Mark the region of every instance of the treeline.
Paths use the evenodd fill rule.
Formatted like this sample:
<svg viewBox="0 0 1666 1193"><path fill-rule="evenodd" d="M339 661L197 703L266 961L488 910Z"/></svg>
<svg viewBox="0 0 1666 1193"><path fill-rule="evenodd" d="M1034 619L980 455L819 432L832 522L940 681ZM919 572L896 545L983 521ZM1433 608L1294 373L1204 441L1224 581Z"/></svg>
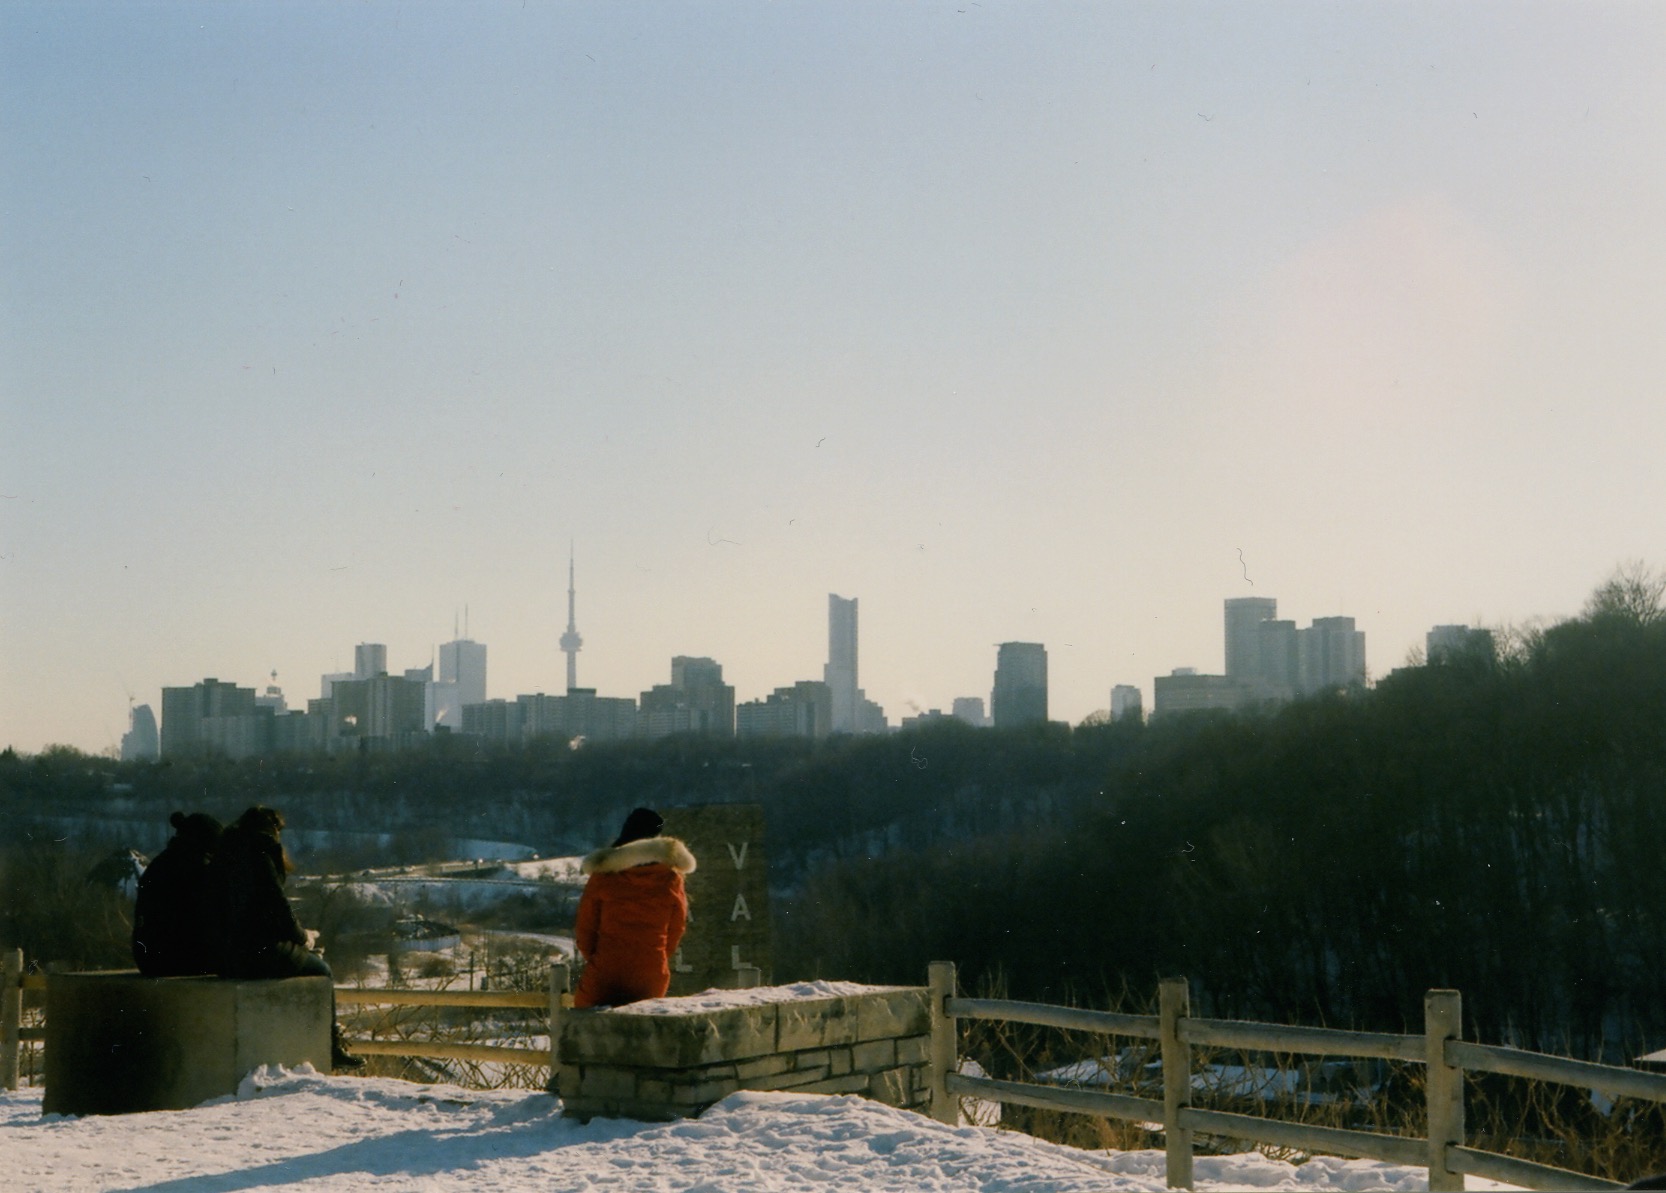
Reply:
<svg viewBox="0 0 1666 1193"><path fill-rule="evenodd" d="M1474 656L1395 672L1371 691L1300 702L1263 716L1204 716L1152 727L1104 773L1103 794L1065 817L1042 819L1026 830L819 870L790 910L795 963L866 980L916 981L923 957L954 957L974 976L998 971L1020 997L1092 996L1127 985L1146 991L1160 973L1187 974L1205 1009L1220 1014L1395 1030L1420 1023L1424 989L1457 987L1482 1038L1595 1055L1666 1045L1666 885L1659 881L1666 830L1666 628L1659 580L1632 569L1598 590L1581 618L1515 637L1497 657Z"/></svg>

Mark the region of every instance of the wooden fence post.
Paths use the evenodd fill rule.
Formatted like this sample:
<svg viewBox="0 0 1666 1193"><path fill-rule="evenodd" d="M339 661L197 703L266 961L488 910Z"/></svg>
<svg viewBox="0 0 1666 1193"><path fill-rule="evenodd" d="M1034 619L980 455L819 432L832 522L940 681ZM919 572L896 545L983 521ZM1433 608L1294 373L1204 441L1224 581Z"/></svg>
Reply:
<svg viewBox="0 0 1666 1193"><path fill-rule="evenodd" d="M14 949L6 951L0 962L0 1089L15 1090L18 1086L19 1057L22 999L21 985L23 956L21 949Z"/></svg>
<svg viewBox="0 0 1666 1193"><path fill-rule="evenodd" d="M1455 990L1429 990L1425 998L1426 1048L1426 1097L1429 1141L1428 1186L1432 1193L1461 1190L1465 1187L1464 1175L1452 1173L1446 1165L1448 1145L1462 1145L1465 1140L1465 1121L1463 1069L1449 1063L1446 1056L1447 1041L1461 1039L1462 1025L1461 994Z"/></svg>
<svg viewBox="0 0 1666 1193"><path fill-rule="evenodd" d="M557 1092L560 1061L560 1042L565 1006L570 988L570 971L567 962L551 962L549 976L549 999L548 1022L550 1061L550 1068L547 1089L553 1094Z"/></svg>
<svg viewBox="0 0 1666 1193"><path fill-rule="evenodd" d="M930 1116L938 1122L955 1127L959 1121L959 1099L947 1089L947 1075L957 1067L958 1037L956 1019L948 1014L947 1001L956 996L957 977L955 963L947 961L934 961L929 964L930 1036L929 1072L930 1086Z"/></svg>
<svg viewBox="0 0 1666 1193"><path fill-rule="evenodd" d="M1164 1118L1167 1184L1169 1188L1191 1189L1193 1185L1192 1131L1180 1125L1180 1112L1191 1105L1191 1048L1179 1035L1180 1022L1189 1015L1189 984L1184 977L1162 979L1160 986L1160 1039L1164 1094Z"/></svg>

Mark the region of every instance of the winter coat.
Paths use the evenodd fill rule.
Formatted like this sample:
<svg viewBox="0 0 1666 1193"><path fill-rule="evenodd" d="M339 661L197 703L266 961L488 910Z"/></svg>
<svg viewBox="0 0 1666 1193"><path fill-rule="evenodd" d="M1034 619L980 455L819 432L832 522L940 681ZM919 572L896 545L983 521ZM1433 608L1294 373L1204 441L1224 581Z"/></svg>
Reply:
<svg viewBox="0 0 1666 1193"><path fill-rule="evenodd" d="M215 938L206 894L209 857L221 832L219 821L200 812L187 817L177 812L171 819L177 831L166 847L147 866L138 880L131 943L134 960L142 975L153 977L211 974L216 969Z"/></svg>
<svg viewBox="0 0 1666 1193"><path fill-rule="evenodd" d="M278 976L277 954L294 952L276 947L285 944L306 948L306 935L295 916L282 887L286 877L282 845L274 836L233 825L224 832L209 867L209 891L218 930L216 972L225 977L244 978Z"/></svg>
<svg viewBox="0 0 1666 1193"><path fill-rule="evenodd" d="M696 859L680 840L662 835L596 851L585 858L581 869L589 876L578 907L575 942L586 963L573 1001L576 1007L614 1006L665 995L669 985L671 959L683 936L688 913L683 876L696 870Z"/></svg>

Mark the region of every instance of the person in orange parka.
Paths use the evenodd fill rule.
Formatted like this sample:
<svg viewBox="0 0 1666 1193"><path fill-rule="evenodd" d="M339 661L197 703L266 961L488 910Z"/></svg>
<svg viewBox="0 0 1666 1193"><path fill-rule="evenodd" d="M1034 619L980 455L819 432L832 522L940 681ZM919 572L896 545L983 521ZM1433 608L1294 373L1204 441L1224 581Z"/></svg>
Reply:
<svg viewBox="0 0 1666 1193"><path fill-rule="evenodd" d="M574 998L574 1007L616 1006L666 995L670 978L670 960L682 939L688 913L683 877L696 869L696 859L680 839L660 835L664 820L650 808L633 809L613 845L596 851L583 859L582 870L588 877L577 912L576 946L586 962Z"/></svg>

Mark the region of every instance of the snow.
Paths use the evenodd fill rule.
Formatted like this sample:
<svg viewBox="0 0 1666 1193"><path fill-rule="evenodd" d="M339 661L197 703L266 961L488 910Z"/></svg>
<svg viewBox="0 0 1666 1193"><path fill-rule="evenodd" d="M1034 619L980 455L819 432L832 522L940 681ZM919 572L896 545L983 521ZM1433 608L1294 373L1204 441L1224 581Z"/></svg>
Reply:
<svg viewBox="0 0 1666 1193"><path fill-rule="evenodd" d="M261 1069L244 1080L238 1094L190 1110L117 1116L41 1117L41 1089L0 1092L0 1136L8 1187L47 1191L123 1189L231 1191L275 1187L323 1190L515 1191L652 1193L795 1192L810 1187L837 1186L841 1193L1066 1193L1164 1189L1161 1151L1089 1153L975 1125L955 1128L853 1096L738 1092L693 1120L664 1124L598 1119L584 1125L559 1117L559 1103L548 1095L421 1085L390 1079L323 1076L304 1066L295 1070ZM1428 1188L1423 1169L1321 1157L1297 1166L1253 1154L1195 1159L1197 1189L1410 1190ZM1470 1189L1511 1188L1471 1177Z"/></svg>
<svg viewBox="0 0 1666 1193"><path fill-rule="evenodd" d="M829 998L902 990L908 987L862 985L850 982L817 980L782 985L740 989L710 989L696 994L635 1002L615 1009L622 1013L658 1015L696 1014L783 1002Z"/></svg>

